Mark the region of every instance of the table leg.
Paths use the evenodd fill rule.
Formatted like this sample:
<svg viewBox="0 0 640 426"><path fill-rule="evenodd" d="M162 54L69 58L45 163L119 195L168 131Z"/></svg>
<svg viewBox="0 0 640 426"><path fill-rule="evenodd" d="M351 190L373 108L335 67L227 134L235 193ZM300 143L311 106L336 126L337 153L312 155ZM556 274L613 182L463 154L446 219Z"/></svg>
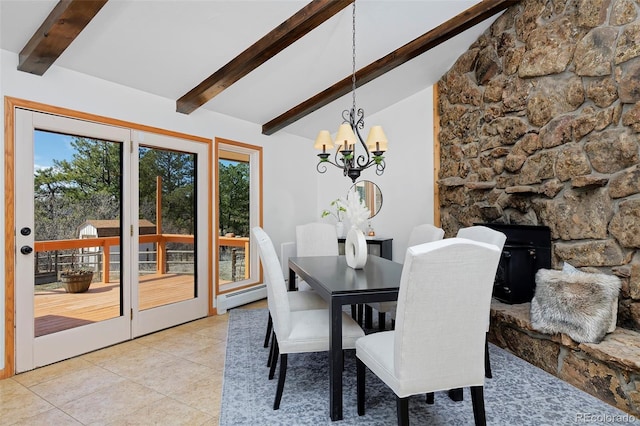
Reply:
<svg viewBox="0 0 640 426"><path fill-rule="evenodd" d="M373 328L372 321L373 314L373 310L370 306L365 304L364 307L364 328L369 329Z"/></svg>
<svg viewBox="0 0 640 426"><path fill-rule="evenodd" d="M289 291L295 291L296 289L296 273L291 269L289 269Z"/></svg>
<svg viewBox="0 0 640 426"><path fill-rule="evenodd" d="M329 359L329 369L330 379L329 383L330 403L330 415L332 421L343 420L343 414L342 378L343 370L342 335L342 305L335 299L331 297L330 305L331 317Z"/></svg>

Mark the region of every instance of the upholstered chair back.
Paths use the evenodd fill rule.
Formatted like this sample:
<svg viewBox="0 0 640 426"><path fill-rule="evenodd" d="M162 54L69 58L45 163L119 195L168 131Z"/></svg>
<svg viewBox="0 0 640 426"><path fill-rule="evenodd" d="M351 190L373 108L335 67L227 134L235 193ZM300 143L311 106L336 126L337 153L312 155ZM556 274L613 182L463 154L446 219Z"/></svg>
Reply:
<svg viewBox="0 0 640 426"><path fill-rule="evenodd" d="M483 226L479 225L464 228L460 228L457 234L457 237L463 238L495 245L502 251L503 248L506 241L506 235L499 231Z"/></svg>
<svg viewBox="0 0 640 426"><path fill-rule="evenodd" d="M485 323L489 313L493 284L501 252L496 246L459 238L449 238L408 248L403 268L398 300L394 345L394 371L403 389L398 395L420 393L425 383L430 383L430 389L449 389L473 385L484 385L484 372Z"/></svg>
<svg viewBox="0 0 640 426"><path fill-rule="evenodd" d="M272 317L273 322L273 326L277 336L283 338L289 335L290 331L290 311L289 300L287 294L287 289L281 267L274 247L270 238L261 227L255 227L251 229L258 247L259 255L262 263L267 290L268 307Z"/></svg>
<svg viewBox="0 0 640 426"><path fill-rule="evenodd" d="M443 239L445 234L444 230L435 226L431 224L423 224L414 227L409 235L408 248L416 245L439 240Z"/></svg>
<svg viewBox="0 0 640 426"><path fill-rule="evenodd" d="M457 237L470 239L470 240L492 244L498 247L501 252L502 252L506 239L506 235L499 231L483 226L479 225L458 229ZM486 319L486 331L488 332L490 328L490 314Z"/></svg>
<svg viewBox="0 0 640 426"><path fill-rule="evenodd" d="M335 225L326 223L315 222L296 226L296 240L297 256L301 257L310 256L336 256L339 254L338 239Z"/></svg>

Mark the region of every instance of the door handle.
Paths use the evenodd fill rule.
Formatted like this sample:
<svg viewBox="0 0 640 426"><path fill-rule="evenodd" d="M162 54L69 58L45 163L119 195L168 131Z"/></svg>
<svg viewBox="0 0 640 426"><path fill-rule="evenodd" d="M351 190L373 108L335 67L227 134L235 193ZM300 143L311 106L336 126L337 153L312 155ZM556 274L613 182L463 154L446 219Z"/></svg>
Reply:
<svg viewBox="0 0 640 426"><path fill-rule="evenodd" d="M25 255L26 255L30 254L33 250L33 248L29 246L25 245L20 248L20 252Z"/></svg>

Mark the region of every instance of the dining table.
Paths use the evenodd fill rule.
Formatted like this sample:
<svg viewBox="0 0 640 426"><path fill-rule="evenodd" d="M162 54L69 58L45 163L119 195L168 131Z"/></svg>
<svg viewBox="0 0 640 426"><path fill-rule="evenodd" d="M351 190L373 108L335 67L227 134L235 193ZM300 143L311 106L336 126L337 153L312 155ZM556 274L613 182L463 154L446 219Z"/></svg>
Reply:
<svg viewBox="0 0 640 426"><path fill-rule="evenodd" d="M330 416L332 421L343 420L343 382L342 313L344 305L350 305L397 300L402 270L402 264L374 255L368 255L366 263L362 269L355 269L347 265L345 255L335 256L290 257L288 261L289 273L289 291L296 291L296 275L307 283L328 303L330 312L329 357L329 380Z"/></svg>

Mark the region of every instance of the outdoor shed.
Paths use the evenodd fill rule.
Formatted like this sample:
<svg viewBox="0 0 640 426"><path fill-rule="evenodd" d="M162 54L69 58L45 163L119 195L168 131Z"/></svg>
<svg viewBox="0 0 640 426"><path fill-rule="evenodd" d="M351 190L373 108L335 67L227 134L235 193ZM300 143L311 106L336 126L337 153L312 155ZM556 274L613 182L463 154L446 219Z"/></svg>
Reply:
<svg viewBox="0 0 640 426"><path fill-rule="evenodd" d="M113 220L97 220L91 219L86 221L78 227L78 232L79 238L85 238L106 237L119 236L120 232L120 220L117 219ZM144 219L139 219L139 235L147 235L156 233L156 228L155 224L148 220Z"/></svg>

